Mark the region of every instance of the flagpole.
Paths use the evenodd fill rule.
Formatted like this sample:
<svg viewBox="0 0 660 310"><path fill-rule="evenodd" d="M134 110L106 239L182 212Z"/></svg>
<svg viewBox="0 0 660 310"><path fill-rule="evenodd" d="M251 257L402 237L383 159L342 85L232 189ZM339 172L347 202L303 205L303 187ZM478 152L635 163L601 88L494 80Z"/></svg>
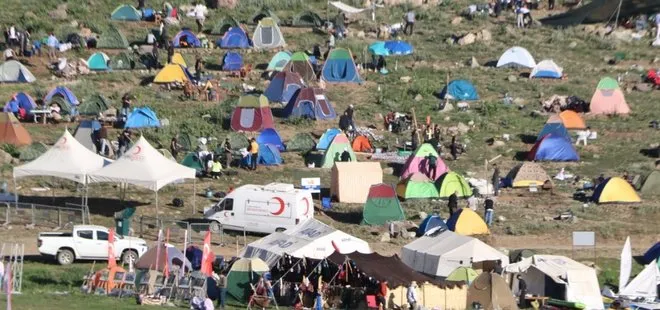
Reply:
<svg viewBox="0 0 660 310"><path fill-rule="evenodd" d="M158 232L157 245L157 249L156 266L156 271L158 271L159 262L161 247L162 233L162 229L159 229Z"/></svg>
<svg viewBox="0 0 660 310"><path fill-rule="evenodd" d="M187 251L188 232L188 229L186 229L184 233L184 243L183 252L183 256L186 257ZM184 262L181 269L180 273L181 277L183 277L185 273L185 262Z"/></svg>

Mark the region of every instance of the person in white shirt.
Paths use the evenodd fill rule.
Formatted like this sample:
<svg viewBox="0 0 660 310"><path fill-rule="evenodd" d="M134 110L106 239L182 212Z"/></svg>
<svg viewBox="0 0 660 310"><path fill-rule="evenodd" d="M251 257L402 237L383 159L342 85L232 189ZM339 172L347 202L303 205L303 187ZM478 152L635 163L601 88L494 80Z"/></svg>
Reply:
<svg viewBox="0 0 660 310"><path fill-rule="evenodd" d="M202 32L205 19L206 7L203 5L198 3L195 7L194 9L194 13L199 34L200 33Z"/></svg>
<svg viewBox="0 0 660 310"><path fill-rule="evenodd" d="M417 285L416 281L412 281L410 285L407 290L407 301L409 305L409 309L413 310L417 310L418 308L419 297L417 291L416 292Z"/></svg>
<svg viewBox="0 0 660 310"><path fill-rule="evenodd" d="M590 127L587 127L585 131L582 131L578 132L578 137L576 141L576 145L579 145L582 140L584 147L585 145L586 147L588 138L591 136L591 132Z"/></svg>
<svg viewBox="0 0 660 310"><path fill-rule="evenodd" d="M156 41L156 37L152 32L148 32L146 40L147 44L152 45Z"/></svg>
<svg viewBox="0 0 660 310"><path fill-rule="evenodd" d="M656 40L659 40L660 38L660 13L658 13L657 15L656 13L654 20L655 20L656 28Z"/></svg>
<svg viewBox="0 0 660 310"><path fill-rule="evenodd" d="M15 54L13 50L9 48L4 51L4 56L5 60L11 60L15 58Z"/></svg>
<svg viewBox="0 0 660 310"><path fill-rule="evenodd" d="M16 30L14 25L10 26L8 30L8 34L10 46L14 46L18 45L18 36Z"/></svg>

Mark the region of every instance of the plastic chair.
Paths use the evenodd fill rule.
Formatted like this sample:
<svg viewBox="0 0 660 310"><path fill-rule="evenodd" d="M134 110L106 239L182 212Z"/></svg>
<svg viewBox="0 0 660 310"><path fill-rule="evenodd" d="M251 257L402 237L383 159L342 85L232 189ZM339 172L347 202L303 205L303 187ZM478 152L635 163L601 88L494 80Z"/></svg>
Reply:
<svg viewBox="0 0 660 310"><path fill-rule="evenodd" d="M328 210L332 208L331 199L330 197L322 197L321 203L322 201L322 207L324 210Z"/></svg>

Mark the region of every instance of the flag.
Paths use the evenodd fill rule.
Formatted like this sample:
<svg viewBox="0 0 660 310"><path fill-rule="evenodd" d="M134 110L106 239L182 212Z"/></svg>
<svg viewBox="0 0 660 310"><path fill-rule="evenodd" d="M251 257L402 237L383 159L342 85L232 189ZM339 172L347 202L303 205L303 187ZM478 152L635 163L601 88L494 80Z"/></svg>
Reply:
<svg viewBox="0 0 660 310"><path fill-rule="evenodd" d="M211 250L211 233L212 232L208 231L204 239L203 248L203 252L201 269L201 273L207 276L212 276L212 264L214 260L214 256Z"/></svg>
<svg viewBox="0 0 660 310"><path fill-rule="evenodd" d="M155 266L156 270L158 270L159 266L160 253L161 249L162 235L162 229L159 229L158 233L157 242L157 252Z"/></svg>
<svg viewBox="0 0 660 310"><path fill-rule="evenodd" d="M165 251L164 254L164 263L163 274L166 279L169 277L169 265L167 245L169 241L170 229L169 231L169 227L166 232L166 238L165 245L163 249Z"/></svg>
<svg viewBox="0 0 660 310"><path fill-rule="evenodd" d="M623 248L620 257L620 270L619 287L619 291L623 291L625 287L628 283L631 273L632 265L632 253L631 248L630 237L627 237Z"/></svg>
<svg viewBox="0 0 660 310"><path fill-rule="evenodd" d="M115 247L114 244L115 238L114 229L110 229L109 231L108 242L108 268L110 269L116 267Z"/></svg>
<svg viewBox="0 0 660 310"><path fill-rule="evenodd" d="M12 267L14 267L10 264L7 264L6 269L6 276L5 274L6 280L6 295L7 303L6 308L7 310L11 310L12 309L11 304L11 296L13 288L12 279ZM2 280L1 278L0 281Z"/></svg>
<svg viewBox="0 0 660 310"><path fill-rule="evenodd" d="M188 239L188 230L185 230L184 233L184 242L183 251L183 255L185 258L187 253ZM183 277L185 273L185 265L184 263L180 270L180 276Z"/></svg>

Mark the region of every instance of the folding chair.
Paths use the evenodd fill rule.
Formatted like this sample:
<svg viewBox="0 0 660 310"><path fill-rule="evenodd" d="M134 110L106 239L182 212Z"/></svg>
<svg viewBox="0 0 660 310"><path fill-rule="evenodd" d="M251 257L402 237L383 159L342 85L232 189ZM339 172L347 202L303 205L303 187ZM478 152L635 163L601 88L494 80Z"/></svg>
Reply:
<svg viewBox="0 0 660 310"><path fill-rule="evenodd" d="M120 290L119 295L120 299L123 295L131 295L135 292L136 284L136 276L135 272L126 272L123 277L119 285Z"/></svg>
<svg viewBox="0 0 660 310"><path fill-rule="evenodd" d="M95 294L109 294L108 289L109 271L105 268L101 273L97 283L94 284L96 285L94 289Z"/></svg>
<svg viewBox="0 0 660 310"><path fill-rule="evenodd" d="M206 293L207 283L206 276L197 271L191 274L190 284L191 290L191 297L200 297L204 298L206 297Z"/></svg>
<svg viewBox="0 0 660 310"><path fill-rule="evenodd" d="M191 299L191 279L190 275L185 275L181 277L180 277L178 282L176 286L175 300L183 301L187 301Z"/></svg>
<svg viewBox="0 0 660 310"><path fill-rule="evenodd" d="M176 284L177 284L178 276L175 272L166 279L163 286L160 290L160 295L162 296L167 296L167 300L168 302L174 293Z"/></svg>

